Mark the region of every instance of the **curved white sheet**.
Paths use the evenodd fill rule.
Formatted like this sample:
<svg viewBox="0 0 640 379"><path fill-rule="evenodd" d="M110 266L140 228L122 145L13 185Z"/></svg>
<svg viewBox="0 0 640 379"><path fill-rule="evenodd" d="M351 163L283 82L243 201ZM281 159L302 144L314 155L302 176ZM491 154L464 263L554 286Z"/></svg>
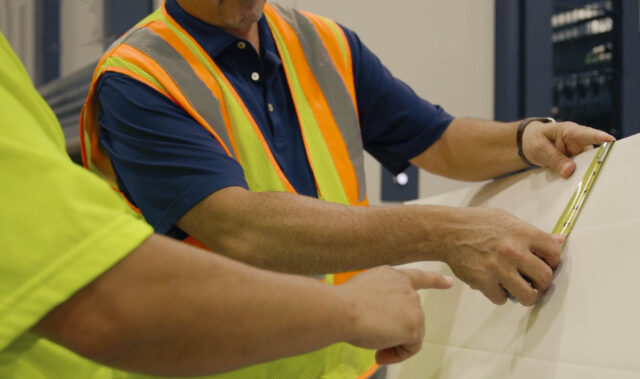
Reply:
<svg viewBox="0 0 640 379"><path fill-rule="evenodd" d="M450 291L425 291L422 296L427 319L427 331L423 350L405 363L390 370L390 378L416 379L421 378L457 379L472 378L511 379L594 378L640 378L640 303L638 295L640 271L640 135L616 142L584 206L564 249L562 262L556 273L553 285L538 305L530 309L514 303L496 306L459 280ZM551 231L595 154L595 149L576 157L578 167L572 178L565 180L545 169L533 170L497 181L478 185L452 193L417 201L423 204L494 207L504 209L546 231ZM447 265L436 263L418 263L409 266L439 271L451 275Z"/></svg>

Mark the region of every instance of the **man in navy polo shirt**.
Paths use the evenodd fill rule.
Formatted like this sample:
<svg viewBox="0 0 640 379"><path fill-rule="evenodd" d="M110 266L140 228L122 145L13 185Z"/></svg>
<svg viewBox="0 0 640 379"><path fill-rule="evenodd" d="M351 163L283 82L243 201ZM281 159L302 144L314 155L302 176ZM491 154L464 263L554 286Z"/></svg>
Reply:
<svg viewBox="0 0 640 379"><path fill-rule="evenodd" d="M505 303L508 290L524 305L533 305L551 282L552 271L558 263L561 241L501 211L490 209L433 207L429 206L357 208L320 201L301 135L300 127L278 49L263 13L264 0L167 0L166 11L189 34L217 64L249 109L277 162L297 193L250 192L240 163L227 155L217 140L179 106L146 84L113 71L103 75L96 88L100 109L100 143L109 154L121 190L158 232L180 238L192 235L215 251L256 266L279 271L310 275L361 269L381 264L398 264L423 260L440 260L449 264L457 276L498 304ZM343 27L351 53L363 147L389 170L398 174L411 163L436 174L463 180L484 180L527 167L527 163L553 168L566 178L576 169L570 157L590 146L614 139L609 134L571 123L549 123L537 121L506 123L457 118L417 96L407 85L395 78L353 32Z"/></svg>

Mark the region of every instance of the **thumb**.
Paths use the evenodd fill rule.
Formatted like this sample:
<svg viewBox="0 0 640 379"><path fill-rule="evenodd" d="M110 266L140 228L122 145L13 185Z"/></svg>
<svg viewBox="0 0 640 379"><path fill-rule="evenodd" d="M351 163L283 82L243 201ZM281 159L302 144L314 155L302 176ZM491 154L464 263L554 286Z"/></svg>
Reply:
<svg viewBox="0 0 640 379"><path fill-rule="evenodd" d="M383 349L377 351L375 356L377 364L384 365L398 363L402 361L402 359L399 355L395 347Z"/></svg>
<svg viewBox="0 0 640 379"><path fill-rule="evenodd" d="M545 145L544 151L545 155L546 165L547 166L553 169L564 178L568 178L574 171L576 167L575 162L560 151L551 143Z"/></svg>
<svg viewBox="0 0 640 379"><path fill-rule="evenodd" d="M385 365L397 363L401 362L416 354L422 347L421 341L420 343L408 345L399 345L394 347L378 350L376 353L376 361L378 364Z"/></svg>

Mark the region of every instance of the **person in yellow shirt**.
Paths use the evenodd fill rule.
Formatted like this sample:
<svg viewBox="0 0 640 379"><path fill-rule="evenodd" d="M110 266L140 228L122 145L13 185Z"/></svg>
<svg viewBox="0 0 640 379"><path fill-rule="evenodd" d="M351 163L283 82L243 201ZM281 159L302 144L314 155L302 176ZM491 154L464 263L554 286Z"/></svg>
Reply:
<svg viewBox="0 0 640 379"><path fill-rule="evenodd" d="M350 343L359 347L378 349L377 359L380 364L402 361L419 350L424 332L424 318L415 289L451 287L451 280L434 273L380 267L357 276L342 286L333 287L309 278L264 271L156 234L103 180L71 162L65 152L63 134L52 111L35 90L22 64L0 33L0 278L0 378L106 378L142 375L182 376L210 375L256 363L311 351L333 343Z"/></svg>

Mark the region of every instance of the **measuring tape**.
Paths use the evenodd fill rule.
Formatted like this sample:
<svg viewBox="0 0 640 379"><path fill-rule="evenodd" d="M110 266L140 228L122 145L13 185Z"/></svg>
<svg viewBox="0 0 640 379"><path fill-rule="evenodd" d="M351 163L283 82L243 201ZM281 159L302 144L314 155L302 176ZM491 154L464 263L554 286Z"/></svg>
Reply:
<svg viewBox="0 0 640 379"><path fill-rule="evenodd" d="M601 168L611 149L613 142L605 142L600 146L587 171L578 185L578 187L561 215L557 223L553 229L552 234L558 234L567 237L571 231L586 199L599 173ZM516 298L505 289L507 297L512 301L517 302ZM524 279L532 285L528 278Z"/></svg>
<svg viewBox="0 0 640 379"><path fill-rule="evenodd" d="M601 168L611 149L613 142L605 142L600 147L583 178L578 185L577 189L561 215L557 223L553 229L552 234L559 234L567 237L570 233L586 199L599 173Z"/></svg>

